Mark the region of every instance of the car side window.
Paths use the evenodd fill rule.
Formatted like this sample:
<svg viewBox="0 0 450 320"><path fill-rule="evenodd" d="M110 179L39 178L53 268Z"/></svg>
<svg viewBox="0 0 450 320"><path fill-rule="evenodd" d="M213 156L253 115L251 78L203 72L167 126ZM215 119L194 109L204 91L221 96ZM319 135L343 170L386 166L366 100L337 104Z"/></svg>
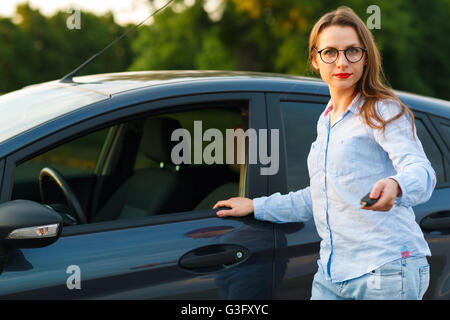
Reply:
<svg viewBox="0 0 450 320"><path fill-rule="evenodd" d="M307 164L307 158L311 144L317 138L317 122L324 108L323 104L312 103L292 101L281 101L280 104L282 116L284 135L286 143L287 163L287 177L288 191L295 191L309 186L309 178Z"/></svg>
<svg viewBox="0 0 450 320"><path fill-rule="evenodd" d="M436 173L437 179L437 184L445 182L443 157L441 152L436 144L435 140L434 140L426 127L424 123L420 118L416 118L415 123L417 130L417 134L422 144L425 153L432 166Z"/></svg>
<svg viewBox="0 0 450 320"><path fill-rule="evenodd" d="M27 199L35 201L40 201L39 186L38 181L40 172L43 168L48 167L55 169L65 177L71 180L81 180L85 181L91 179L94 174L94 169L101 151L107 134L107 130L101 130L65 143L16 166L14 174L14 185L12 199Z"/></svg>
<svg viewBox="0 0 450 320"><path fill-rule="evenodd" d="M107 130L102 130L75 140L57 147L26 162L17 167L15 173L15 182L35 180L43 166L43 165L50 166L56 169L66 176L72 176L92 174L94 168L107 134Z"/></svg>
<svg viewBox="0 0 450 320"><path fill-rule="evenodd" d="M307 158L311 144L316 138L317 133L316 126L318 118L323 111L323 105L303 102L283 101L280 103L286 144L287 162L287 173L288 191L293 191L301 189L309 185L309 177L307 167ZM434 140L423 122L420 118L416 118L415 122L418 136L421 141L426 154L436 172L437 178L437 183L441 183L445 181L443 159L442 155Z"/></svg>
<svg viewBox="0 0 450 320"><path fill-rule="evenodd" d="M247 124L245 110L214 109L205 109L147 117L138 125L141 129L141 137L131 175L122 181L119 186L108 199L101 205L93 218L93 222L158 215L177 212L206 209L210 209L217 201L239 195L242 168L244 164L227 164L225 159L226 151L226 129L244 128ZM204 135L209 130L215 130L217 141L208 141ZM216 144L217 148L211 153L211 144ZM183 158L182 164L175 157ZM207 160L211 154L214 159ZM208 160L214 160L213 164Z"/></svg>
<svg viewBox="0 0 450 320"><path fill-rule="evenodd" d="M72 140L20 164L16 168L12 199L28 199L43 203L38 177L41 169L47 167L57 169L68 183L79 201L88 222L93 223L124 219L139 218L198 210L209 209L218 201L242 194L245 190L245 182L243 178L245 170L245 145L243 145L244 162L238 163L236 157L232 163L226 160L227 150L226 132L230 129L246 129L248 125L247 106L239 102L234 106L220 107L214 106L191 109L182 112L142 116ZM66 224L80 224L81 219L75 223L76 217L56 184L40 184L46 196L46 203L69 219L65 219Z"/></svg>

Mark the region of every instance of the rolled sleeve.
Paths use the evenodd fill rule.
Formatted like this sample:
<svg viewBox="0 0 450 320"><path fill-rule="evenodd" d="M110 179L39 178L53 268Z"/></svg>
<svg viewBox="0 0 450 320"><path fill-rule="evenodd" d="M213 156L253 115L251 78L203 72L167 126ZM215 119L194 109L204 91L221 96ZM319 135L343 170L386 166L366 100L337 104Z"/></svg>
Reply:
<svg viewBox="0 0 450 320"><path fill-rule="evenodd" d="M386 128L384 136L380 129L375 131L375 138L379 144L388 154L397 173L398 174L388 177L397 181L401 190L401 194L396 198L396 204L403 206L410 207L426 202L431 196L436 184L436 176L435 172L426 156L421 143L417 135L416 127L414 127L414 139L412 135L411 119L406 111L402 116L386 125ZM401 108L399 102L391 101L382 103L379 109L381 116L386 120L390 119L400 112Z"/></svg>
<svg viewBox="0 0 450 320"><path fill-rule="evenodd" d="M307 222L313 215L311 194L310 193L310 187L308 187L303 189L283 195L278 192L271 195L253 199L254 211L254 215L256 219L278 223L297 222Z"/></svg>

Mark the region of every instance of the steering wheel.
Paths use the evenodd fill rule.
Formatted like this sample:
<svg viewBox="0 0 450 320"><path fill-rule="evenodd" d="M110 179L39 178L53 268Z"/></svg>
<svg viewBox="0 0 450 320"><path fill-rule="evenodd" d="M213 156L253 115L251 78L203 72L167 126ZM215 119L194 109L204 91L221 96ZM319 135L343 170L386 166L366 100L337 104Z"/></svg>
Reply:
<svg viewBox="0 0 450 320"><path fill-rule="evenodd" d="M85 214L78 199L72 190L69 184L62 174L56 170L48 167L44 167L40 172L39 179L39 184L41 200L45 205L44 184L45 179L53 180L62 192L71 210L75 215L78 223L87 224L87 219Z"/></svg>

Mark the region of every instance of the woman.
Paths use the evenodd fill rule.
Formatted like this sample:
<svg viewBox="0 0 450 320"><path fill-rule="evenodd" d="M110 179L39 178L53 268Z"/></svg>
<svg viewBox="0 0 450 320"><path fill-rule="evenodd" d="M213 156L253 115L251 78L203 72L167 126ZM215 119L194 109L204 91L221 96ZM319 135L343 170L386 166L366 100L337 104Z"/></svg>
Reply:
<svg viewBox="0 0 450 320"><path fill-rule="evenodd" d="M251 199L239 197L217 202L213 208L228 207L232 210L220 210L216 213L219 217L247 215L254 212L255 218L278 223L308 221L312 216L321 240L317 272L314 277L311 299L422 299L429 283L429 267L426 257L431 254L420 228L415 221L415 216L412 207L429 199L436 184L435 173L423 150L414 126L414 114L379 80L382 73L380 56L371 33L360 18L350 8L342 7L320 18L311 31L309 47L309 56L312 66L329 86L331 99L318 120L317 129L317 140L312 144L308 158L310 187L284 195L277 193L270 196ZM378 199L374 205L360 208L359 200L370 191L370 199Z"/></svg>

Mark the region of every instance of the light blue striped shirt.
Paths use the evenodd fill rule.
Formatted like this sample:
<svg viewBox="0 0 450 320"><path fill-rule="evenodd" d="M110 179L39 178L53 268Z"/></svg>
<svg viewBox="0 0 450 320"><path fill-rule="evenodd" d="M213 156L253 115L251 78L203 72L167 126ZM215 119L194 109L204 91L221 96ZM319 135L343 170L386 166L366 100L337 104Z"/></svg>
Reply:
<svg viewBox="0 0 450 320"><path fill-rule="evenodd" d="M317 122L317 140L313 142L307 159L310 181L310 186L300 190L283 195L278 192L267 197L254 198L254 213L256 219L278 223L293 222L304 222L313 217L318 233L321 238L319 265L326 279L339 282L355 278L367 273L384 264L407 255L416 256L431 255L428 245L419 226L416 222L412 207L425 202L430 198L436 183L435 172L426 156L416 131L413 139L411 127L411 119L406 112L400 117L387 125L384 137L381 131L367 126L359 116L358 94L341 117L329 128L329 116L325 112L331 104L331 99ZM378 180L391 177L398 182L402 192L390 211L376 211L360 209L360 199L370 191ZM395 100L391 99L377 102L376 107L377 112L385 121L397 115L401 107Z"/></svg>

